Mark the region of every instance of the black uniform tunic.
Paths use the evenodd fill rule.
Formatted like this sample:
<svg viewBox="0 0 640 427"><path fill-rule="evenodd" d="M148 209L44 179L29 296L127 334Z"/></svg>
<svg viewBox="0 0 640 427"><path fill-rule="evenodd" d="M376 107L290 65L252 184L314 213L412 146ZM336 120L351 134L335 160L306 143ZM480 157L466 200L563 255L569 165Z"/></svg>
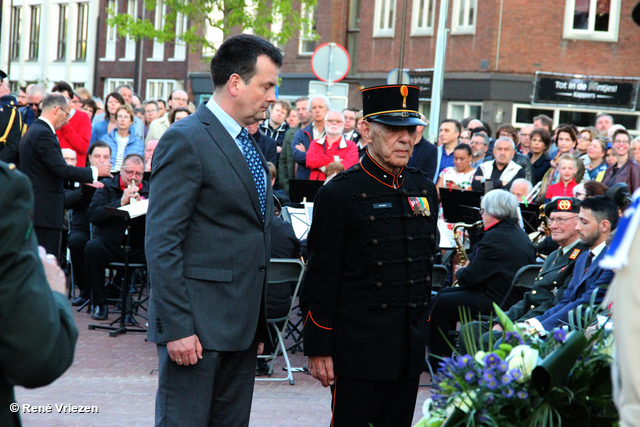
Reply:
<svg viewBox="0 0 640 427"><path fill-rule="evenodd" d="M336 376L375 381L394 381L418 376L423 372L432 270L436 248L437 201L434 183L419 169L403 168L396 176L382 168L366 153L360 163L337 176L319 190L315 200L312 224L308 239L309 265L301 292L301 304L305 321L304 332L304 347L306 356L332 356ZM413 208L416 202L423 206L424 216L419 212L421 208Z"/></svg>

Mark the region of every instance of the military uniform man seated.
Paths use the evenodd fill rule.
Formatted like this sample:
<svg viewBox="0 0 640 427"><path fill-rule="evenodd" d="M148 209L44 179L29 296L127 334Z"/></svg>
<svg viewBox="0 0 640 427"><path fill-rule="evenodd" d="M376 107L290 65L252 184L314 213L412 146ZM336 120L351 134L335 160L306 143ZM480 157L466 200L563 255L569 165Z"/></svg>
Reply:
<svg viewBox="0 0 640 427"><path fill-rule="evenodd" d="M134 200L138 201L144 198L148 198L149 190L149 185L147 181L142 181L144 170L144 159L139 154L131 154L124 157L120 173L115 174L113 178L103 181L104 187L97 190L89 208L89 218L93 228L93 239L88 242L85 249L85 264L89 284L92 290L93 319L104 320L108 318L107 296L105 290L104 270L110 262L124 262L125 252L122 245L126 224L123 218L106 213L104 207L109 206L116 208L128 205ZM132 248L129 252L129 263L145 263L144 249Z"/></svg>
<svg viewBox="0 0 640 427"><path fill-rule="evenodd" d="M545 205L545 214L549 220L549 225L553 241L559 244L560 248L549 255L534 283L532 290L526 293L521 301L511 307L506 313L513 322L521 321L541 315L548 309L556 305L561 299L572 277L576 260L581 253L589 249L581 243L576 228L580 209L578 200L571 198L559 198ZM479 331L483 331L482 340L484 349L488 347L489 337L489 323L474 321L462 326L461 337L471 333L475 337L479 336ZM492 334L494 343L502 336L502 328L495 318ZM462 338L459 343L461 354L469 353Z"/></svg>

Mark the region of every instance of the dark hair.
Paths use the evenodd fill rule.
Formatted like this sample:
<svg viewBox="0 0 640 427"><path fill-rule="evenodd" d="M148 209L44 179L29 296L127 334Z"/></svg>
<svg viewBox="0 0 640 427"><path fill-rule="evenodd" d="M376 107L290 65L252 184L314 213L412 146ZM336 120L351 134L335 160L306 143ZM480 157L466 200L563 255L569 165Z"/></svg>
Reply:
<svg viewBox="0 0 640 427"><path fill-rule="evenodd" d="M626 129L617 129L612 136L612 142L614 141L617 135L622 134L626 135L628 138L630 143L633 139L629 133Z"/></svg>
<svg viewBox="0 0 640 427"><path fill-rule="evenodd" d="M459 121L454 119L448 119L448 118L441 121L441 125L445 123L453 123L457 132L461 132L461 125Z"/></svg>
<svg viewBox="0 0 640 427"><path fill-rule="evenodd" d="M295 100L293 104L294 106L299 102L303 101L307 101L310 99L306 96L301 96L303 97L299 97L296 99Z"/></svg>
<svg viewBox="0 0 640 427"><path fill-rule="evenodd" d="M471 148L470 145L465 143L460 143L462 144L458 144L454 149L454 152L459 150L463 150L467 152L470 157L474 156Z"/></svg>
<svg viewBox="0 0 640 427"><path fill-rule="evenodd" d="M546 129L542 128L534 128L531 132L529 136L530 140L536 135L544 142L546 149L548 149L551 143L551 138L549 133Z"/></svg>
<svg viewBox="0 0 640 427"><path fill-rule="evenodd" d="M93 152L95 148L108 148L110 153L111 153L111 147L104 141L99 140L99 141L94 142L90 147L88 151L88 155L92 155Z"/></svg>
<svg viewBox="0 0 640 427"><path fill-rule="evenodd" d="M257 61L260 55L266 55L279 69L283 63L283 57L281 52L271 43L257 36L248 34L240 34L231 37L222 43L211 60L210 65L210 72L214 87L214 91L226 85L230 78L234 74L238 74L243 81L247 84L255 74Z"/></svg>
<svg viewBox="0 0 640 427"><path fill-rule="evenodd" d="M172 125L175 121L175 117L178 112L186 112L188 116L189 114L190 116L191 112L188 108L184 107L179 107L181 108L172 109L170 113L169 120L169 121Z"/></svg>
<svg viewBox="0 0 640 427"><path fill-rule="evenodd" d="M470 122L476 118L473 117L466 117L460 122L463 129L467 129Z"/></svg>
<svg viewBox="0 0 640 427"><path fill-rule="evenodd" d="M560 133L567 133L571 136L570 137L574 144L574 149L577 145L577 136L575 131L573 127L571 126L563 126L556 129L556 140Z"/></svg>
<svg viewBox="0 0 640 427"><path fill-rule="evenodd" d="M93 110L90 118L93 119L93 117L98 109L98 107L96 103L93 99L89 98L81 101L83 107L88 107Z"/></svg>
<svg viewBox="0 0 640 427"><path fill-rule="evenodd" d="M605 195L608 188L606 185L600 182L592 180L584 182L585 193L587 198L596 196Z"/></svg>
<svg viewBox="0 0 640 427"><path fill-rule="evenodd" d="M549 130L551 130L553 126L553 119L548 116L544 114L543 114L536 116L533 118L533 122L540 120L542 125L542 126L546 126Z"/></svg>
<svg viewBox="0 0 640 427"><path fill-rule="evenodd" d="M488 136L486 137L490 137L490 133L489 129L484 126L480 126L470 130L471 133L470 138L472 138L476 134L482 132L483 132Z"/></svg>
<svg viewBox="0 0 640 427"><path fill-rule="evenodd" d="M126 105L125 104L124 98L120 94L116 92L112 92L106 96L104 104L105 116L105 120L109 121L111 119L110 114L108 110L108 105L109 99L113 97L115 99L122 105Z"/></svg>
<svg viewBox="0 0 640 427"><path fill-rule="evenodd" d="M500 133L503 131L509 133L510 137L513 141L516 146L519 143L518 132L515 127L509 124L504 124L499 127L496 131L495 137L496 141L500 137Z"/></svg>
<svg viewBox="0 0 640 427"><path fill-rule="evenodd" d="M55 84L51 90L51 92L61 93L63 92L67 92L72 99L74 95L74 91L70 84L64 81L59 81L59 82Z"/></svg>
<svg viewBox="0 0 640 427"><path fill-rule="evenodd" d="M122 162L122 168L129 160L136 159L131 163L135 164L139 164L144 165L144 158L140 155L136 153L131 153L124 157L123 161Z"/></svg>
<svg viewBox="0 0 640 427"><path fill-rule="evenodd" d="M580 206L582 208L591 210L597 221L607 220L611 225L611 231L616 228L619 216L619 212L618 207L612 197L601 195L597 196L589 197L582 201Z"/></svg>
<svg viewBox="0 0 640 427"><path fill-rule="evenodd" d="M159 98L155 100L157 104L162 103L164 108L166 109L167 105L165 100Z"/></svg>
<svg viewBox="0 0 640 427"><path fill-rule="evenodd" d="M42 102L42 111L49 108L53 108L57 106L66 107L68 103L67 98L61 94L57 93L53 93L46 96Z"/></svg>
<svg viewBox="0 0 640 427"><path fill-rule="evenodd" d="M158 107L158 103L154 100L144 100L146 101L142 102L141 107L144 109L147 105L151 104L156 106L156 108L160 108Z"/></svg>

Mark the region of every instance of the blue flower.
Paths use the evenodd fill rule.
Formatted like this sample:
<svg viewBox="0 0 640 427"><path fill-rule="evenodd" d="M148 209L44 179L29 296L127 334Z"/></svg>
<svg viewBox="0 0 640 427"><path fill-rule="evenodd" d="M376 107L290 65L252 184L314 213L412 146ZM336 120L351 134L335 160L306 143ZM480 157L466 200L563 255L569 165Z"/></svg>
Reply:
<svg viewBox="0 0 640 427"><path fill-rule="evenodd" d="M502 360L494 353L489 353L484 357L483 361L485 365L489 367L494 365L498 363L498 362Z"/></svg>
<svg viewBox="0 0 640 427"><path fill-rule="evenodd" d="M509 371L509 374L513 380L517 380L516 381L522 378L522 374L520 370L518 368L514 368Z"/></svg>
<svg viewBox="0 0 640 427"><path fill-rule="evenodd" d="M567 334L563 329L556 329L553 333L553 337L556 341L560 342L564 342L566 338Z"/></svg>
<svg viewBox="0 0 640 427"><path fill-rule="evenodd" d="M497 380L495 379L491 380L487 380L486 383L486 387L491 390L493 390L497 388L498 386L499 385Z"/></svg>
<svg viewBox="0 0 640 427"><path fill-rule="evenodd" d="M502 361L497 366L498 371L502 373L503 373L507 372L508 368L508 364L506 362Z"/></svg>
<svg viewBox="0 0 640 427"><path fill-rule="evenodd" d="M490 381L494 381L495 379L495 375L493 372L489 371L485 371L483 375L483 379L488 382Z"/></svg>
<svg viewBox="0 0 640 427"><path fill-rule="evenodd" d="M473 359L470 355L465 355L457 359L457 367L461 369L467 366Z"/></svg>
<svg viewBox="0 0 640 427"><path fill-rule="evenodd" d="M528 397L528 393L526 391L522 390L517 393L517 397L522 400L527 399Z"/></svg>
<svg viewBox="0 0 640 427"><path fill-rule="evenodd" d="M501 377L501 382L506 385L507 384L508 384L512 381L512 377L510 375L506 374Z"/></svg>
<svg viewBox="0 0 640 427"><path fill-rule="evenodd" d="M487 411L483 410L484 411L481 411L478 417L478 421L482 423L487 423L487 424L491 422L491 418L488 414Z"/></svg>
<svg viewBox="0 0 640 427"><path fill-rule="evenodd" d="M464 377L467 383L471 383L475 378L475 373L472 371L467 371Z"/></svg>
<svg viewBox="0 0 640 427"><path fill-rule="evenodd" d="M511 388L507 388L502 391L502 395L506 398L510 398L513 397L514 393L514 390Z"/></svg>
<svg viewBox="0 0 640 427"><path fill-rule="evenodd" d="M520 344L524 344L524 342L522 338L518 333L514 332L507 332L505 335L505 342L509 342L513 339L514 339Z"/></svg>

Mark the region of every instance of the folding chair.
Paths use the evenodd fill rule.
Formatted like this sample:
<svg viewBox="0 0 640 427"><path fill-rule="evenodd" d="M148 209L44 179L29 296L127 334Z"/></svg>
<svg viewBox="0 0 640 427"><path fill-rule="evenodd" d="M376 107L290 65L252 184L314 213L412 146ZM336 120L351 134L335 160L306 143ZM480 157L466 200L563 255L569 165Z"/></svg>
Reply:
<svg viewBox="0 0 640 427"><path fill-rule="evenodd" d="M513 280L509 289L500 305L501 309L507 311L510 307L504 307L512 291L517 287L522 294L532 288L536 278L538 275L542 266L539 264L531 264L522 267L518 270Z"/></svg>
<svg viewBox="0 0 640 427"><path fill-rule="evenodd" d="M290 286L290 282L296 282L295 290L292 296L291 305L287 314L285 317L267 319L268 324L275 332L277 337L277 341L273 355L261 355L257 357L266 359L271 361L268 374L269 377L273 374L274 366L281 351L286 363L287 377L284 378L256 378L256 381L284 381L288 380L291 385L294 385L294 381L291 367L284 341L284 335L287 329L289 316L293 313L296 298L303 278L305 267L303 263L296 259L271 259L267 279L267 286ZM275 325L280 322L284 323L281 329Z"/></svg>
<svg viewBox="0 0 640 427"><path fill-rule="evenodd" d="M445 265L437 264L433 266L432 278L431 282L432 288L432 296L433 296L442 289L445 285L446 280L448 275L448 271Z"/></svg>

